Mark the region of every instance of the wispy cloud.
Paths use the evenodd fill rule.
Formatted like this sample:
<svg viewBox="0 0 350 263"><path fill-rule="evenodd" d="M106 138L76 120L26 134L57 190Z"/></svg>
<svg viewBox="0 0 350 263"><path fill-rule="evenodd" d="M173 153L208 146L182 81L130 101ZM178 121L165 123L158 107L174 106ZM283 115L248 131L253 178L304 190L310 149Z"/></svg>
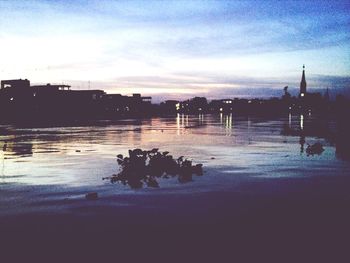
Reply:
<svg viewBox="0 0 350 263"><path fill-rule="evenodd" d="M0 78L26 77L38 82L55 82L86 83L90 80L106 90L128 92L134 89L139 92L177 94L208 94L213 97L220 90L228 94L238 94L238 89L255 91L258 95L262 88L277 89L285 85L298 86L302 63L307 64L307 75L310 88L316 88L330 86L339 89L349 87L350 57L350 5L347 1L243 1L45 1L0 1Z"/></svg>

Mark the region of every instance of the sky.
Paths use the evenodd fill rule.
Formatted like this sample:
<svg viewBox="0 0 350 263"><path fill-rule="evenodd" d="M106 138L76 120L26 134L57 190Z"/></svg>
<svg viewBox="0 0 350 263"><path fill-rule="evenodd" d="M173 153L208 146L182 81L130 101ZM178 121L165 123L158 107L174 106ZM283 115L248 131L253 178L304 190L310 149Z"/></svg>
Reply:
<svg viewBox="0 0 350 263"><path fill-rule="evenodd" d="M42 0L32 1L0 0L0 79L29 78L33 84L54 83L70 84L75 89L102 89L109 93L119 93L123 94L140 93L153 96L155 100L168 99L181 99L196 96L205 96L209 99L235 97L265 97L282 95L284 86L289 85L291 92L296 92L300 82L303 64L305 64L308 89L312 91L330 88L331 93L350 92L350 1L178 1L46 1Z"/></svg>

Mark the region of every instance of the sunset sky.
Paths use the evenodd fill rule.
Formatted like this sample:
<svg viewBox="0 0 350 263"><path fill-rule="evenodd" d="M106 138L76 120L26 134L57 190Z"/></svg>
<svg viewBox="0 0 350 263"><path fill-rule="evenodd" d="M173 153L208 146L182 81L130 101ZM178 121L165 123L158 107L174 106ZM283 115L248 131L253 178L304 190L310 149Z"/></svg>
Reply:
<svg viewBox="0 0 350 263"><path fill-rule="evenodd" d="M306 65L306 78L309 89L330 88L333 93L350 87L350 1L233 1L73 1L0 1L0 79L27 78L33 83L66 83L77 89L89 88L103 89L109 93L119 93L126 94L138 92L158 98L183 98L201 95L209 98L249 96L269 96L281 93L284 86L299 87L302 65Z"/></svg>

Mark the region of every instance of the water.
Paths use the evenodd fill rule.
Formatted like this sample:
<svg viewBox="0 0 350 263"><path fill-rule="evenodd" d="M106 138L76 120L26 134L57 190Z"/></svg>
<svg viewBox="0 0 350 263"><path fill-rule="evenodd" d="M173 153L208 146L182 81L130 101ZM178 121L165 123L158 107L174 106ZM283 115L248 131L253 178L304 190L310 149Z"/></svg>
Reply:
<svg viewBox="0 0 350 263"><path fill-rule="evenodd" d="M127 154L128 149L138 148L147 149L158 148L162 151L168 151L175 157L184 156L198 163L203 163L206 174L192 183L202 187L223 186L236 176L255 178L264 178L328 176L346 175L350 174L350 162L337 158L335 143L331 136L336 132L334 122L320 120L311 116L286 116L285 118L273 119L233 116L235 115L180 115L173 117L142 120L125 120L114 122L99 122L92 126L66 127L45 127L29 128L6 125L0 126L0 186L21 184L30 185L62 185L74 187L108 185L110 183L102 178L118 172L116 154ZM319 141L324 147L325 151L319 155L307 156L305 150L308 145ZM175 180L160 183L168 189L179 186Z"/></svg>
<svg viewBox="0 0 350 263"><path fill-rule="evenodd" d="M109 251L118 256L124 251L118 243L131 250L128 256L149 244L152 255L165 252L167 260L182 251L181 245L195 251L196 256L223 247L232 255L237 254L231 249L246 245L246 251L283 251L287 247L297 251L296 245L316 255L320 251L329 251L331 245L340 246L333 240L346 240L350 218L348 210L350 202L349 189L350 161L339 158L349 156L341 150L338 132L335 121L309 116L287 116L283 118L252 118L229 115L205 115L193 116L179 115L175 117L141 120L126 120L115 122L100 122L90 126L62 127L38 127L34 128L0 125L0 242L5 252L12 248L24 247L30 251L47 253L46 245L53 245L64 251L62 244L82 254L102 248L99 257ZM118 171L116 154L126 154L132 148L152 149L157 147L162 151L169 151L175 158L183 155L197 163L203 163L204 175L200 177L194 176L194 182L182 184L175 178L159 180L160 188L145 188L135 190L120 184L116 185L101 179ZM306 146L317 142L323 144L324 150L320 155L306 156ZM84 199L87 192L98 192L98 199L92 201ZM320 250L318 244L328 239L329 245ZM223 255L220 249L214 256ZM272 245L268 240L276 240ZM312 245L316 248L310 251Z"/></svg>

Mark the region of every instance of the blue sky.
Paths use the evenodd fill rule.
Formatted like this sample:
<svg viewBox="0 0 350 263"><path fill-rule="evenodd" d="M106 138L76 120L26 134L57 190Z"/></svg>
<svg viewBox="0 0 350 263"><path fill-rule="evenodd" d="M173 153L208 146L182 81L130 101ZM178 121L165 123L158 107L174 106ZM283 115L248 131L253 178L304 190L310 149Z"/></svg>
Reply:
<svg viewBox="0 0 350 263"><path fill-rule="evenodd" d="M210 98L244 96L269 96L281 93L284 86L299 87L302 65L306 64L306 75L309 89L321 89L329 87L334 94L350 87L350 1L142 1L0 1L0 79L27 78L34 83L67 83L78 89L91 87L117 93L128 93L139 92L159 98L181 98L201 95Z"/></svg>

